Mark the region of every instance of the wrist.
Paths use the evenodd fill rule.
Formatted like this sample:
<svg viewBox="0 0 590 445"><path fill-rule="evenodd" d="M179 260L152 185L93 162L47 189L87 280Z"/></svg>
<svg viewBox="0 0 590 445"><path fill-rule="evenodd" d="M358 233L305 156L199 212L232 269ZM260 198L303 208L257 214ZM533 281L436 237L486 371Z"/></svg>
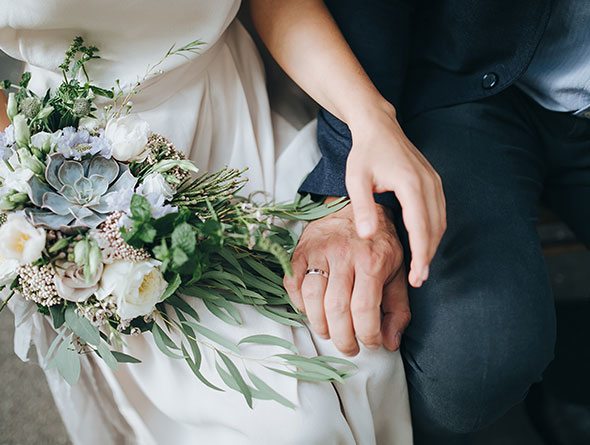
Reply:
<svg viewBox="0 0 590 445"><path fill-rule="evenodd" d="M387 102L384 98L380 97L379 99L365 103L365 105L357 107L353 112L346 116L346 122L352 134L359 134L366 133L377 125L380 125L384 122L388 124L397 123L397 113L395 108L391 103Z"/></svg>

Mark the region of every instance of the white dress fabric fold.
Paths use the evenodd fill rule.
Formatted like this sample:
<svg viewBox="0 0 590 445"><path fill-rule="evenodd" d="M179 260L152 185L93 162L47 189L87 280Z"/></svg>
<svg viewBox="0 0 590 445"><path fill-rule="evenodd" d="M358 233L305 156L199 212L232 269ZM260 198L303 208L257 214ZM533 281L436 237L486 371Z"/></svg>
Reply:
<svg viewBox="0 0 590 445"><path fill-rule="evenodd" d="M117 78L123 86L134 82L175 43L177 47L198 39L204 42L198 56L168 58L160 67L161 74L147 80L133 100L133 112L150 123L152 130L167 137L204 171L216 171L225 165L240 169L248 167L249 181L244 194L260 190L277 201L288 201L294 198L298 185L319 160L315 123L309 116L303 128L271 109L266 88L264 68L254 43L236 17L241 2L233 0L189 0L166 2L151 0L18 0L0 0L0 47L7 54L26 63L33 76L31 89L40 92L61 82L56 68L73 38L78 35L99 48L101 59L88 64L89 75L97 85L110 88ZM254 345L242 348L248 357L247 367L297 406L291 410L272 401L254 400L254 409L248 408L241 394L233 391L218 392L208 389L194 376L184 361L171 359L157 349L150 334L127 338L125 352L142 360L141 364L121 365L115 373L94 356L83 355L81 380L71 388L53 369L45 372L58 408L74 444L322 444L412 444L412 434L405 376L400 353L364 349L352 360L359 368L359 373L342 384L300 382L273 372L255 361L283 351L271 346ZM231 327L211 314L199 299L188 300L200 315L202 324L236 342L247 336L265 333L291 340L304 355L340 355L331 342L317 338L309 328L290 328L269 320L249 306L238 306L244 325ZM15 351L25 361L30 344L35 344L40 364L56 334L48 320L37 312L34 305L15 296L8 305L15 315ZM215 384L224 387L215 370L215 352L203 346L202 373Z"/></svg>

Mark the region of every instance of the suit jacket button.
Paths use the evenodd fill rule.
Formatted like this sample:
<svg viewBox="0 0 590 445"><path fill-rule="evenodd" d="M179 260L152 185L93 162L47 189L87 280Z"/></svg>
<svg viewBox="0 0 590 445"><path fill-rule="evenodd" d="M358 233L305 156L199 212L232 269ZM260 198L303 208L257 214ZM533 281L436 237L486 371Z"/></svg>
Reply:
<svg viewBox="0 0 590 445"><path fill-rule="evenodd" d="M497 84L498 80L498 75L492 72L488 73L486 73L482 78L482 87L485 89L490 89L494 87Z"/></svg>

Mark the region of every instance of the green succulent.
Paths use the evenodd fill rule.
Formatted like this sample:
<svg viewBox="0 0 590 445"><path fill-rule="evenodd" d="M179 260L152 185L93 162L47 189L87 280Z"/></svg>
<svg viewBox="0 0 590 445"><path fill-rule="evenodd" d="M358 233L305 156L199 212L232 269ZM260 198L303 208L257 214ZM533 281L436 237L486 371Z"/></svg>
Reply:
<svg viewBox="0 0 590 445"><path fill-rule="evenodd" d="M110 204L115 196L133 189L137 180L130 172L126 165L119 164L114 160L99 156L79 161L66 159L62 154L57 153L50 156L44 174L46 182L41 181L37 176L33 176L28 182L31 190L30 197L31 202L40 208L25 210L26 214L33 224L66 232L76 229L96 228L109 214L118 209L113 209Z"/></svg>

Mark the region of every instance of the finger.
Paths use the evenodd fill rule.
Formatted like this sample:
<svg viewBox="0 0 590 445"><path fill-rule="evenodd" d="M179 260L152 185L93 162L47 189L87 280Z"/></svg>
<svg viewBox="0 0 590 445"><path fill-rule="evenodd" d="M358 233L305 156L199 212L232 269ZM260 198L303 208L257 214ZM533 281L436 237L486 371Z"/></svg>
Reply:
<svg viewBox="0 0 590 445"><path fill-rule="evenodd" d="M411 285L415 287L420 287L429 274L430 252L430 245L432 241L432 232L428 207L421 188L412 187L414 188L404 188L396 192L402 208L402 215L405 226L408 232L409 241L412 258L408 278Z"/></svg>
<svg viewBox="0 0 590 445"><path fill-rule="evenodd" d="M327 285L328 279L320 275L314 274L306 274L301 287L304 304L307 316L311 324L313 330L321 337L326 339L329 338L329 331L324 309L324 297ZM310 258L308 262L308 269L320 269L329 273L327 261L323 258Z"/></svg>
<svg viewBox="0 0 590 445"><path fill-rule="evenodd" d="M363 239L369 239L376 233L377 227L377 211L376 204L373 197L373 184L369 174L355 170L347 169L346 182L346 186L351 202L353 210L356 229L359 237Z"/></svg>
<svg viewBox="0 0 590 445"><path fill-rule="evenodd" d="M383 290L383 280L367 274L365 271L357 269L355 273L355 279L351 303L351 310L354 328L358 340L371 349L376 349L381 346L382 342L381 327L381 313L380 308Z"/></svg>
<svg viewBox="0 0 590 445"><path fill-rule="evenodd" d="M336 266L332 265L325 295L324 304L325 312L329 330L330 337L339 351L348 356L356 355L359 351L359 347L355 337L350 308L350 304L354 278L354 270L350 267Z"/></svg>
<svg viewBox="0 0 590 445"><path fill-rule="evenodd" d="M292 302L300 311L305 312L305 307L301 289L307 266L307 262L304 256L299 254L296 249L291 263L292 269L292 277L285 276L283 282L285 288Z"/></svg>
<svg viewBox="0 0 590 445"><path fill-rule="evenodd" d="M382 307L384 315L382 322L382 330L383 342L386 348L393 351L397 350L400 345L402 335L410 321L411 316L408 297L406 276L402 268L390 283L384 287Z"/></svg>

